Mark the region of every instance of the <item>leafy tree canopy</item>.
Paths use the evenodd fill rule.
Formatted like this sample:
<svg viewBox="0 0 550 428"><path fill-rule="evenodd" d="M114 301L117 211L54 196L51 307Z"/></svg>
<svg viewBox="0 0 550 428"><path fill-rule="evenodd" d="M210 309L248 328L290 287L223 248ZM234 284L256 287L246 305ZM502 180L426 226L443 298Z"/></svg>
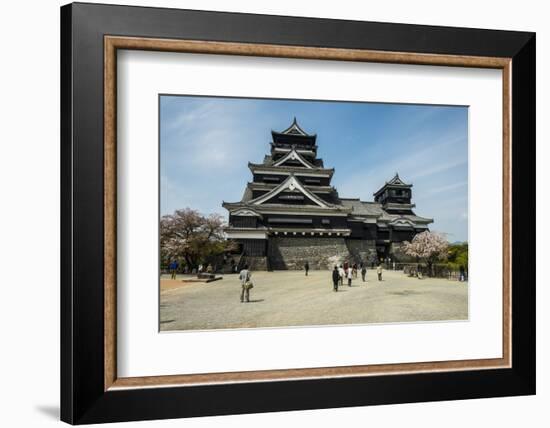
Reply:
<svg viewBox="0 0 550 428"><path fill-rule="evenodd" d="M462 268L467 271L468 269L468 243L457 243L449 246L448 264L451 269L458 270Z"/></svg>
<svg viewBox="0 0 550 428"><path fill-rule="evenodd" d="M172 214L163 216L160 221L160 236L161 258L164 263L172 259L183 260L190 267L195 267L204 262L207 257L221 254L226 251L234 250L235 242L226 240L223 230L224 225L223 216L216 214L205 216L196 211L189 208L185 209L177 210Z"/></svg>

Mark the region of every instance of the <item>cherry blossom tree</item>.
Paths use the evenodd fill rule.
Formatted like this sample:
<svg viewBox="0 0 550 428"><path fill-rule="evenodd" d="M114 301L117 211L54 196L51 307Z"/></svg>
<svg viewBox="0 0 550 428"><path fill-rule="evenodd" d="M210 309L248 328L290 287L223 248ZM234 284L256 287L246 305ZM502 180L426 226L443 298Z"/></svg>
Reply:
<svg viewBox="0 0 550 428"><path fill-rule="evenodd" d="M426 231L416 235L412 240L412 242L404 241L403 248L404 253L408 255L426 263L428 268L428 272L432 275L432 268L434 263L439 260L447 260L449 244L443 234L435 232Z"/></svg>
<svg viewBox="0 0 550 428"><path fill-rule="evenodd" d="M214 214L205 217L198 212L189 208L177 210L172 214L162 216L160 223L160 237L161 259L165 262L175 259L183 259L187 265L192 268L203 262L207 257L218 255L235 248L235 242L226 240L223 231L224 222L222 215Z"/></svg>

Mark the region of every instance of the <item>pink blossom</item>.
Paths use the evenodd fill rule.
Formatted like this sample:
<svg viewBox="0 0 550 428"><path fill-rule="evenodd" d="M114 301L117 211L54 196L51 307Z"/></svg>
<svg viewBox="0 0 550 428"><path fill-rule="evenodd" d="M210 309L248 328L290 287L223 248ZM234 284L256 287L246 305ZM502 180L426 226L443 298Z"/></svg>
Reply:
<svg viewBox="0 0 550 428"><path fill-rule="evenodd" d="M431 262L437 260L446 260L448 253L448 243L443 234L435 232L425 231L415 236L411 242L404 241L403 251L408 255Z"/></svg>

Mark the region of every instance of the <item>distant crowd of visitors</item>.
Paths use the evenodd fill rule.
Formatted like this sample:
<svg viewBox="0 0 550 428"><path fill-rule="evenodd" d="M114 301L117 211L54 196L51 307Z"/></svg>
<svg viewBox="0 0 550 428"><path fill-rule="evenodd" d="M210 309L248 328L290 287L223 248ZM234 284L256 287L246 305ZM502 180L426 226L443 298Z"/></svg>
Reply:
<svg viewBox="0 0 550 428"><path fill-rule="evenodd" d="M344 286L344 280L347 280L348 287L352 287L352 281L358 278L358 272L361 272L362 283L367 281L367 265L363 263L357 264L358 263L351 264L347 261L339 266L335 265L332 271L332 275L333 291L337 292L339 286ZM252 279L252 274L249 269L249 266L245 264L239 275L239 279L241 284L240 299L241 302L250 302L250 291L254 286ZM171 279L175 280L179 267L179 263L175 260L169 263L168 268ZM192 273L212 272L212 266L209 265L205 268L202 264ZM383 268L379 263L376 269L378 281L382 281L382 276ZM309 275L310 266L307 260L304 265L305 276Z"/></svg>
<svg viewBox="0 0 550 428"><path fill-rule="evenodd" d="M366 264L362 263L358 266L355 262L352 266L347 260L343 265L335 266L332 272L333 290L337 292L339 286L343 286L345 278L347 282L348 287L352 287L352 281L358 277L358 272L361 271L362 282L366 282L367 272L367 268ZM251 279L252 275L247 264L239 273L239 279L241 284L240 301L243 302L250 302L250 291L254 286L254 285ZM378 281L382 281L382 275L383 269L380 263L376 268ZM305 275L308 276L310 268L308 261L305 261L304 267Z"/></svg>
<svg viewBox="0 0 550 428"><path fill-rule="evenodd" d="M348 287L352 287L352 281L358 277L358 268L361 272L362 282L366 282L367 270L366 264L362 263L358 266L356 263L350 266L349 262L345 262L344 264L339 266L335 265L332 273L333 291L337 292L339 286L343 286L344 282L344 279L347 279L347 283ZM382 281L382 272L383 270L381 264L379 264L376 269L377 271L378 281Z"/></svg>
<svg viewBox="0 0 550 428"><path fill-rule="evenodd" d="M189 269L188 265L180 268L180 265L176 259L168 264L168 272L170 275L171 279L175 280L178 272L185 274L189 274L210 273L214 273L214 267L210 264L202 265L204 264L199 264L197 268Z"/></svg>

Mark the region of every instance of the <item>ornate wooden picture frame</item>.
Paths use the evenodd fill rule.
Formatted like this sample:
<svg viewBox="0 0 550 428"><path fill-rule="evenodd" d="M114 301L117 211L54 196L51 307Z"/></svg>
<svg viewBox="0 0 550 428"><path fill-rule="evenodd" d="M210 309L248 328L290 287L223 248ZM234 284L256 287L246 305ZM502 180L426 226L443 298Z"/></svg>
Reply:
<svg viewBox="0 0 550 428"><path fill-rule="evenodd" d="M73 424L334 407L530 394L535 393L535 209L535 35L530 33L361 22L85 4L70 4L61 9L62 236L61 351L62 420ZM502 70L503 178L503 286L502 358L393 364L141 377L117 377L116 254L117 125L116 102L117 50L121 49L308 59L490 68Z"/></svg>

